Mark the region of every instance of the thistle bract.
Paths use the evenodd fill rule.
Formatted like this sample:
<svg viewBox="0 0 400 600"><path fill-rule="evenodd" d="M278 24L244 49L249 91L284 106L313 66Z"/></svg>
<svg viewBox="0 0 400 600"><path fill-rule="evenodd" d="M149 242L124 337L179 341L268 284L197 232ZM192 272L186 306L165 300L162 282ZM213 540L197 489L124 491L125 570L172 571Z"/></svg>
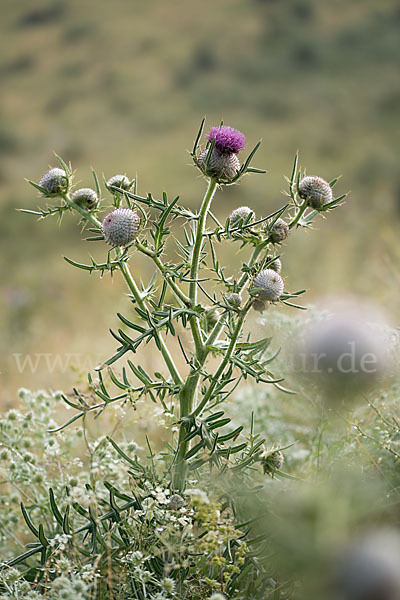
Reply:
<svg viewBox="0 0 400 600"><path fill-rule="evenodd" d="M97 194L93 189L89 188L82 188L77 190L72 194L71 199L74 202L79 206L87 208L90 210L96 208L98 204L99 200Z"/></svg>
<svg viewBox="0 0 400 600"><path fill-rule="evenodd" d="M68 191L69 185L69 181L66 173L63 169L57 168L52 168L42 175L39 181L39 185L44 191L42 192L44 196L49 197L59 196Z"/></svg>
<svg viewBox="0 0 400 600"><path fill-rule="evenodd" d="M220 151L218 148L214 147L212 151L208 165L207 164L208 149L203 150L199 156L197 161L204 174L217 178L219 180L229 180L235 177L240 168L240 161L235 153L228 154Z"/></svg>
<svg viewBox="0 0 400 600"><path fill-rule="evenodd" d="M317 210L323 208L323 206L332 201L333 197L332 190L328 182L321 178L316 176L306 176L299 182L299 194L301 198L308 200L308 205Z"/></svg>
<svg viewBox="0 0 400 600"><path fill-rule="evenodd" d="M269 268L263 270L255 277L253 289L256 294L258 299L262 301L278 301L284 290L284 283L282 277L274 270Z"/></svg>
<svg viewBox="0 0 400 600"><path fill-rule="evenodd" d="M104 237L107 243L114 247L121 246L125 246L134 241L139 230L140 220L138 214L130 209L118 208L109 213L104 219L102 223L102 229Z"/></svg>

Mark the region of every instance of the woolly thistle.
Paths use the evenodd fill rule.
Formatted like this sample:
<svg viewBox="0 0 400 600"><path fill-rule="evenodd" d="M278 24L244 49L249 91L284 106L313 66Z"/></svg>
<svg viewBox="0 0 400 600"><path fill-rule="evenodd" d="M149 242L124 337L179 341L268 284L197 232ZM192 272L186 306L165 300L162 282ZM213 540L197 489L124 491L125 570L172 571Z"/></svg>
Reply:
<svg viewBox="0 0 400 600"><path fill-rule="evenodd" d="M270 263L268 266L269 269L272 269L278 273L280 273L282 268L282 264L280 259L271 255L267 255L265 261L267 264Z"/></svg>
<svg viewBox="0 0 400 600"><path fill-rule="evenodd" d="M68 177L66 173L63 169L57 168L52 168L42 175L38 183L41 188L43 188L43 195L47 197L59 196L67 192L69 187L69 181Z"/></svg>
<svg viewBox="0 0 400 600"><path fill-rule="evenodd" d="M269 268L261 271L254 279L254 292L259 300L264 301L278 301L284 290L284 283L282 277L274 270Z"/></svg>
<svg viewBox="0 0 400 600"><path fill-rule="evenodd" d="M220 314L217 308L212 306L207 306L204 311L203 318L205 328L208 332L211 331L218 321Z"/></svg>
<svg viewBox="0 0 400 600"><path fill-rule="evenodd" d="M136 212L135 212L130 209L119 208L112 211L103 219L102 226L103 235L107 243L114 247L119 246L125 246L134 241L138 232L140 223L140 219Z"/></svg>
<svg viewBox="0 0 400 600"><path fill-rule="evenodd" d="M207 137L209 142L214 142L214 146L212 150L208 166L206 164L209 148L207 148L201 152L197 160L197 164L206 175L214 177L218 180L226 180L233 179L237 174L240 168L240 162L236 154L245 147L245 136L239 131L227 126L212 127Z"/></svg>
<svg viewBox="0 0 400 600"><path fill-rule="evenodd" d="M125 190L129 190L132 186L133 182L130 181L126 175L118 174L113 176L106 182L106 186L109 191L114 192L116 187Z"/></svg>
<svg viewBox="0 0 400 600"><path fill-rule="evenodd" d="M279 243L283 241L288 237L289 233L289 227L287 223L282 219L278 218L274 223L269 232L270 240L271 238L272 243Z"/></svg>
<svg viewBox="0 0 400 600"><path fill-rule="evenodd" d="M333 197L332 190L328 182L321 178L316 176L306 176L299 182L299 194L301 198L306 200L310 206L316 210L323 208L323 206L332 201Z"/></svg>
<svg viewBox="0 0 400 600"><path fill-rule="evenodd" d="M72 194L71 199L75 203L80 206L91 210L97 207L99 200L97 194L93 189L89 188L82 188L77 190Z"/></svg>
<svg viewBox="0 0 400 600"><path fill-rule="evenodd" d="M242 206L232 211L229 217L229 226L232 228L237 227L240 225L254 221L255 214L253 210L246 206Z"/></svg>

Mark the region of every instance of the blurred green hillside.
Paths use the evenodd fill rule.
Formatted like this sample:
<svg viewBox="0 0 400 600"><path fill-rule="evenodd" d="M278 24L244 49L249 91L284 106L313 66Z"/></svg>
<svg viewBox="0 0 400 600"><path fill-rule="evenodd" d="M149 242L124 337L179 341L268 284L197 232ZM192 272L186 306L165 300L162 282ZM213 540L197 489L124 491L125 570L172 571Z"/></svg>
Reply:
<svg viewBox="0 0 400 600"><path fill-rule="evenodd" d="M93 249L82 243L79 227L66 217L59 229L55 222L36 223L34 218L16 212L15 207L37 207L39 199L23 178L37 180L50 163L54 165L53 150L72 162L78 183L92 185L90 166L109 177L117 171L139 176L139 192L178 194L192 209L197 206L204 187L187 154L204 113L209 125L223 121L245 132L250 149L261 136L264 140L255 164L270 171L267 176L255 176L220 193L214 212L223 219L237 205L248 204L261 216L283 204L282 193L297 148L308 174L319 174L328 180L342 173L337 193L352 190L348 204L320 223L318 231L293 233L284 251L284 272L289 289L309 288L308 302L327 293L361 293L389 306L395 323L399 321L400 276L396 268L399 256L400 183L395 152L398 147L400 84L398 75L400 10L396 0L221 0L217 2L97 0L2 0L0 7L0 238L1 242L0 265L0 380L4 403L12 402L17 387L66 386L77 377L69 369L19 374L13 353L63 353L106 356L115 346L106 329L113 326L115 311L128 308L119 279L99 281L71 268L62 259L63 254L82 262ZM147 277L147 262L133 265Z"/></svg>

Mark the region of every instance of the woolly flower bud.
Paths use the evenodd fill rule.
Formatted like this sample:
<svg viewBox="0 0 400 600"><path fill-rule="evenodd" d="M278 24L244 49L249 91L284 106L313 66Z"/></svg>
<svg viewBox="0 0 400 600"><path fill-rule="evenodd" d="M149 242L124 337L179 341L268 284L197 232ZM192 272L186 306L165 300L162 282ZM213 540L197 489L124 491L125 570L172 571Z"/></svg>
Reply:
<svg viewBox="0 0 400 600"><path fill-rule="evenodd" d="M321 209L326 204L332 201L333 197L332 190L328 182L321 178L316 176L306 176L299 182L299 193L301 198L308 200L308 205L317 210Z"/></svg>
<svg viewBox="0 0 400 600"><path fill-rule="evenodd" d="M42 175L38 183L45 191L42 192L44 196L49 197L58 196L68 191L69 183L66 173L63 169L57 168L52 168Z"/></svg>
<svg viewBox="0 0 400 600"><path fill-rule="evenodd" d="M120 188L124 190L128 190L132 187L132 182L129 180L127 176L120 174L118 174L113 176L106 182L106 186L110 191L114 191L114 188Z"/></svg>
<svg viewBox="0 0 400 600"><path fill-rule="evenodd" d="M267 307L266 303L259 299L255 299L253 302L252 306L254 310L262 314L266 309Z"/></svg>
<svg viewBox="0 0 400 600"><path fill-rule="evenodd" d="M275 257L271 255L268 255L266 258L266 262L269 263L267 262L274 261L269 264L268 268L271 269L275 270L278 274L279 273L281 272L282 264L280 259Z"/></svg>
<svg viewBox="0 0 400 600"><path fill-rule="evenodd" d="M80 206L91 210L97 207L99 200L97 194L93 189L89 188L82 188L77 190L72 194L71 199L75 203Z"/></svg>
<svg viewBox="0 0 400 600"><path fill-rule="evenodd" d="M216 307L210 306L206 306L205 309L203 317L204 326L208 333L209 332L210 332L216 324L217 323L220 316L220 313Z"/></svg>
<svg viewBox="0 0 400 600"><path fill-rule="evenodd" d="M135 212L130 209L118 208L109 213L104 219L102 223L102 230L106 242L114 247L119 246L126 246L134 240L138 232L140 221L140 219L136 212Z"/></svg>
<svg viewBox="0 0 400 600"><path fill-rule="evenodd" d="M232 211L229 217L229 226L232 228L236 227L245 223L249 223L254 220L255 214L253 210L246 206L242 206Z"/></svg>
<svg viewBox="0 0 400 600"><path fill-rule="evenodd" d="M269 233L272 243L279 243L283 241L288 237L289 233L289 227L287 223L283 219L279 218L273 225Z"/></svg>
<svg viewBox="0 0 400 600"><path fill-rule="evenodd" d="M208 167L206 167L206 163L209 150L207 149L203 150L198 157L197 162L205 175L211 176L216 178L219 180L233 179L237 174L237 172L240 168L240 161L235 153L228 154L220 151L218 148L214 147L211 154Z"/></svg>
<svg viewBox="0 0 400 600"><path fill-rule="evenodd" d="M259 300L264 301L275 301L279 299L284 290L284 283L282 278L274 269L264 269L254 278L254 286Z"/></svg>
<svg viewBox="0 0 400 600"><path fill-rule="evenodd" d="M242 300L240 294L236 293L233 293L226 296L226 300L228 304L234 308L240 308Z"/></svg>

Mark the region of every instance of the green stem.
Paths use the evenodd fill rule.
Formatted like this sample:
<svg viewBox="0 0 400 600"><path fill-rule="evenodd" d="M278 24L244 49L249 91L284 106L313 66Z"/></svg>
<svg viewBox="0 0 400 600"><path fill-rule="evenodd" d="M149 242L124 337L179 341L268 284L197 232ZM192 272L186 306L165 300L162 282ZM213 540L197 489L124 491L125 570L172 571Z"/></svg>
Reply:
<svg viewBox="0 0 400 600"><path fill-rule="evenodd" d="M184 488L187 472L187 465L185 458L190 443L185 439L190 431L190 424L187 419L191 414L196 400L201 368L205 361L207 353L204 347L201 332L197 318L193 317L189 321L195 347L195 357L196 363L192 369L180 394L180 427L178 441L178 446L174 462L173 485L175 489L180 490ZM204 233L207 217L212 200L217 188L216 179L210 178L207 190L203 199L198 217L194 244L192 254L190 274L189 296L192 307L196 307L198 289L197 282L200 266Z"/></svg>
<svg viewBox="0 0 400 600"><path fill-rule="evenodd" d="M252 303L250 298L242 310L238 320L229 345L224 357L219 366L206 393L194 411L192 416L198 416L205 407L212 396L215 388L219 382L222 375L234 351L244 323L247 313L250 308Z"/></svg>
<svg viewBox="0 0 400 600"><path fill-rule="evenodd" d="M189 297L185 295L182 291L177 285L169 273L167 268L158 256L151 250L147 248L142 244L138 241L136 241L135 244L139 251L151 258L163 276L165 280L175 294L178 299L186 306L190 305L190 301Z"/></svg>
<svg viewBox="0 0 400 600"><path fill-rule="evenodd" d="M189 291L189 295L194 307L197 303L197 281L199 269L201 249L202 248L205 224L210 206L217 187L217 183L215 179L211 178L199 212L196 231L196 236L192 256L190 276L191 281Z"/></svg>
<svg viewBox="0 0 400 600"><path fill-rule="evenodd" d="M307 207L308 203L306 198L300 206L297 213L289 225L289 228L292 229L299 221Z"/></svg>
<svg viewBox="0 0 400 600"><path fill-rule="evenodd" d="M120 269L124 278L138 305L143 311L147 312L147 307L141 296L141 293L134 280L126 262L122 262L120 265ZM162 355L174 382L179 385L183 385L183 381L168 349L163 338L159 334L159 339Z"/></svg>

